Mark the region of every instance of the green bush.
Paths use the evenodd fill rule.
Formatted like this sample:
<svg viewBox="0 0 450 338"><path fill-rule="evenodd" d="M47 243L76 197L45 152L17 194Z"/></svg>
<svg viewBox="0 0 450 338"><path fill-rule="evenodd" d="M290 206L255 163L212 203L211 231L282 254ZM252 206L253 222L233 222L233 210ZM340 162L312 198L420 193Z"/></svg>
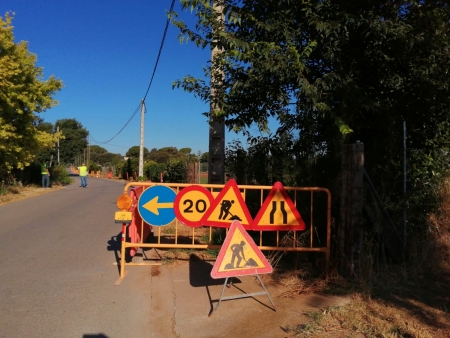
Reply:
<svg viewBox="0 0 450 338"><path fill-rule="evenodd" d="M50 168L50 177L52 184L56 184L65 185L72 183L73 183L73 179L70 177L68 172L64 166L65 165L59 165Z"/></svg>

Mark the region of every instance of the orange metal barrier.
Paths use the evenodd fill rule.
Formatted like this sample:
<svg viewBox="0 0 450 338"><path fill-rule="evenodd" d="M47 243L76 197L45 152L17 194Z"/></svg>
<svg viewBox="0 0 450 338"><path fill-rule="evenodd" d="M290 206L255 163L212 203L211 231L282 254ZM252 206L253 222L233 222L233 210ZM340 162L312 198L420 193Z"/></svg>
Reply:
<svg viewBox="0 0 450 338"><path fill-rule="evenodd" d="M183 224L177 219L172 222L173 233L168 234L164 232L161 226L152 226L143 221L138 211L138 203L139 197L147 188L155 186L163 186L168 187L179 193L183 188L193 186L193 184L135 182L126 184L123 191L130 196L132 201L131 211L133 216L131 223L127 227L124 223L122 230L122 238L120 272L120 277L116 284L117 286L125 275L125 265L151 265L153 264L125 262L125 249L130 248L130 256L134 256L139 248L170 249L221 249L220 245L211 244L213 236L213 227L209 225L209 238L208 243L204 244L199 243L200 231L204 232L205 227L195 228L190 228ZM331 223L331 194L328 189L317 187L284 187L290 194L296 208L300 212L307 226L306 230L309 230L308 243L303 246L297 246L300 231L293 231L293 237L292 246L282 246L280 242L280 233L287 233L276 229L276 239L273 245L264 244L264 233L273 233L273 231L259 231L259 243L256 243L261 250L277 251L320 252L325 252L326 264L328 268L330 259ZM246 198L251 194L254 198L259 191L259 208L273 186L261 186L239 185L239 189L247 204ZM196 184L216 193L225 185L202 184ZM154 243L144 243L144 241L152 231L155 236ZM320 193L325 194L324 198L320 198L316 201L315 195ZM181 228L183 232L183 241L179 240ZM131 242L127 241L127 232ZM309 205L304 201L309 198ZM191 235L186 236L187 230ZM308 215L308 220L303 216ZM191 237L187 242L186 237ZM325 239L323 244L321 237ZM316 240L313 239L316 233ZM319 235L318 227L321 232Z"/></svg>
<svg viewBox="0 0 450 338"><path fill-rule="evenodd" d="M143 186L139 186L130 190L129 194L132 200L132 206L130 210L133 214L132 222L128 227L128 235L130 238L131 243L143 243L143 240L145 240L151 232L151 226L147 223L143 222L141 217L137 209L137 205L140 194L143 192ZM130 256L133 257L136 253L139 247L130 247Z"/></svg>

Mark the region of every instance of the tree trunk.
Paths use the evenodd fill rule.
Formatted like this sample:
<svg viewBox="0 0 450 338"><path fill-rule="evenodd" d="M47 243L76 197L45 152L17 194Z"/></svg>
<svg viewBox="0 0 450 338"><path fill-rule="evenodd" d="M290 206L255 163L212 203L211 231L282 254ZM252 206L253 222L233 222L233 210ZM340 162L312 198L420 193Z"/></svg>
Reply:
<svg viewBox="0 0 450 338"><path fill-rule="evenodd" d="M362 215L363 207L363 189L364 151L364 145L358 141L356 144L350 144L344 145L342 151L341 174L340 214L340 223L338 235L338 266L340 274L346 277L352 277L359 272L359 256L361 252L363 233L363 219Z"/></svg>

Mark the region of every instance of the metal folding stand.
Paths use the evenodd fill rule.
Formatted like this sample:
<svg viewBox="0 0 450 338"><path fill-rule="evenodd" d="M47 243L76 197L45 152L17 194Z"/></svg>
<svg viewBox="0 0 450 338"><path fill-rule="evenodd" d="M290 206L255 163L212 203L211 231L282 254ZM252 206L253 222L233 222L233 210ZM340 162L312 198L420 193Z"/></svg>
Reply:
<svg viewBox="0 0 450 338"><path fill-rule="evenodd" d="M224 297L224 292L228 282L229 277L226 278L225 281L218 303L211 313L210 312L209 317L218 309L220 305L222 300L230 300L244 298L257 296L262 295L267 295L268 298L273 307L273 310L276 311L275 305L274 304L266 288L259 275L260 274L255 274L258 279L264 291L251 293L245 293L237 295ZM232 281L231 280L230 285L232 285Z"/></svg>

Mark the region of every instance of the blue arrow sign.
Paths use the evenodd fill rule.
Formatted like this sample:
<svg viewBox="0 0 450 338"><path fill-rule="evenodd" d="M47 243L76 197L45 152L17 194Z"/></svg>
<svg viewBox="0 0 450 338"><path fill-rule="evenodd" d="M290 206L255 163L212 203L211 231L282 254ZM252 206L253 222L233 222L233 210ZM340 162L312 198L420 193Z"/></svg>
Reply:
<svg viewBox="0 0 450 338"><path fill-rule="evenodd" d="M175 218L173 206L176 195L175 191L168 187L162 186L152 186L144 191L140 196L138 203L138 210L142 219L149 224L155 226L163 226L172 222Z"/></svg>

